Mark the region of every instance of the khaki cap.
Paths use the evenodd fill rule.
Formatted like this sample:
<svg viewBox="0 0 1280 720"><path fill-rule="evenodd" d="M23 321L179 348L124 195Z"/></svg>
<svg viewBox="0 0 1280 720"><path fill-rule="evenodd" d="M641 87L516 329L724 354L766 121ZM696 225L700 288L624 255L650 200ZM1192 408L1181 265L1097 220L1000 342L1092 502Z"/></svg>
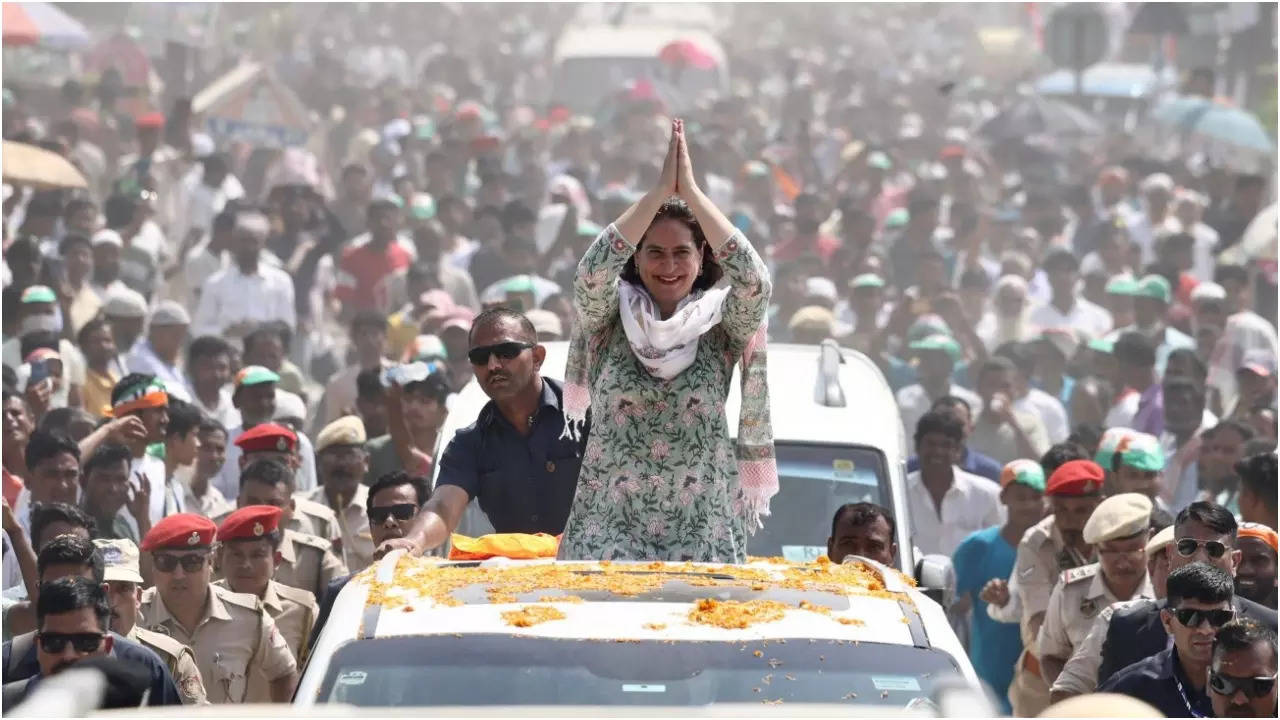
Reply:
<svg viewBox="0 0 1280 720"><path fill-rule="evenodd" d="M314 450L319 453L330 447L339 446L364 445L367 439L366 431L362 421L358 416L348 415L333 421L323 428L317 437Z"/></svg>
<svg viewBox="0 0 1280 720"><path fill-rule="evenodd" d="M1099 504L1086 523L1083 530L1083 539L1090 544L1097 544L1106 541L1134 536L1148 527L1153 506L1151 500L1145 495L1138 493L1124 493L1108 498Z"/></svg>
<svg viewBox="0 0 1280 720"><path fill-rule="evenodd" d="M1169 525L1154 535L1148 543L1145 550L1146 554L1149 558L1166 547L1172 544L1174 539L1174 525Z"/></svg>
<svg viewBox="0 0 1280 720"><path fill-rule="evenodd" d="M98 539L93 541L102 556L104 565L104 571L103 580L109 582L128 582L142 584L144 581L140 574L140 555L138 547L129 539Z"/></svg>

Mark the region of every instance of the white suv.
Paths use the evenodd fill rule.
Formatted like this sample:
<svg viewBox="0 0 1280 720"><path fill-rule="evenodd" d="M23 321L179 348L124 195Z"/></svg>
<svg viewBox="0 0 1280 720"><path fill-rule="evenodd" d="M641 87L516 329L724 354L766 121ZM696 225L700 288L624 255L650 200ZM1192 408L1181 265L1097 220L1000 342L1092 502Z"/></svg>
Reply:
<svg viewBox="0 0 1280 720"><path fill-rule="evenodd" d="M839 566L824 562L804 564L759 561L745 565L674 563L617 563L496 560L456 563L396 553L358 575L341 592L314 648L295 695L294 706L336 703L365 706L453 708L470 715L480 708L557 707L571 709L640 706L696 709L727 705L783 704L792 708L834 706L846 715L873 706L888 714L900 709L926 710L941 690L959 686L981 694L979 682L942 609L894 570L862 559Z"/></svg>

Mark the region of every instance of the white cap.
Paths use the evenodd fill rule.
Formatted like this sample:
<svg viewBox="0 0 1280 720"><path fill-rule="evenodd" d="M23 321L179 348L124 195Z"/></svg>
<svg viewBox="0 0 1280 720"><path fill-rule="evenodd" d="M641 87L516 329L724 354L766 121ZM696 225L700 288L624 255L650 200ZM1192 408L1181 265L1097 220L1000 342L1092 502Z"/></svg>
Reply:
<svg viewBox="0 0 1280 720"><path fill-rule="evenodd" d="M1213 282L1200 282L1193 290L1190 295L1190 300L1194 303L1200 300L1226 300L1226 294L1225 289L1217 283Z"/></svg>
<svg viewBox="0 0 1280 720"><path fill-rule="evenodd" d="M1162 173L1156 173L1146 177L1142 182L1140 186L1141 192L1145 194L1157 190L1161 190L1168 193L1172 193L1175 186L1174 182L1168 174Z"/></svg>
<svg viewBox="0 0 1280 720"><path fill-rule="evenodd" d="M150 326L189 326L191 322L190 316L181 304L172 300L165 300L158 304L151 316Z"/></svg>
<svg viewBox="0 0 1280 720"><path fill-rule="evenodd" d="M147 304L145 299L140 293L125 287L117 287L109 292L104 307L104 313L109 317L139 319L147 317Z"/></svg>
<svg viewBox="0 0 1280 720"><path fill-rule="evenodd" d="M96 232L91 239L91 245L95 246L102 245L113 245L119 248L123 248L123 239L117 231L109 229L103 229Z"/></svg>
<svg viewBox="0 0 1280 720"><path fill-rule="evenodd" d="M290 419L297 419L306 420L307 414L304 401L297 394L276 388L275 393L275 411L272 419L276 421Z"/></svg>
<svg viewBox="0 0 1280 720"><path fill-rule="evenodd" d="M837 301L838 297L837 289L834 283L830 280L824 277L809 277L806 282L806 296L822 298L830 301L833 303Z"/></svg>
<svg viewBox="0 0 1280 720"><path fill-rule="evenodd" d="M191 139L192 155L197 159L203 159L214 154L216 150L216 146L212 138L208 135L204 133L193 133Z"/></svg>

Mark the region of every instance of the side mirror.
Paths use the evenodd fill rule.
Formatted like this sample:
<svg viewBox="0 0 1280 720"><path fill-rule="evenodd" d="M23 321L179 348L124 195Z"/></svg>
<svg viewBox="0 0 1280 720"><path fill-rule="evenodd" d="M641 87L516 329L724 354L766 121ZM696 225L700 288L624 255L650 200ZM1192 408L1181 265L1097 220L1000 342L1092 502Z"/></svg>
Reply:
<svg viewBox="0 0 1280 720"><path fill-rule="evenodd" d="M937 554L930 554L923 557L917 564L915 571L915 577L919 588L922 593L939 604L945 610L954 602L956 583L954 568L949 557Z"/></svg>

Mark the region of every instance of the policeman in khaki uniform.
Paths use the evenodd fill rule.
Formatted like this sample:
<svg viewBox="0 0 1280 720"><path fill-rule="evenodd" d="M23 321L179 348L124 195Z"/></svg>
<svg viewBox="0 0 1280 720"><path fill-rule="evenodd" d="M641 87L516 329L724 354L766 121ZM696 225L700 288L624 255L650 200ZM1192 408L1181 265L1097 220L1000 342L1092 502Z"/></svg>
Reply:
<svg viewBox="0 0 1280 720"><path fill-rule="evenodd" d="M284 447L287 451L296 441L296 435L289 428L273 423L265 423L245 432L237 441L248 460L240 471L239 492L235 499L236 507L255 505L271 505L282 510L280 525L284 528L283 539L279 548L281 559L274 579L282 584L321 594L330 579L348 574L347 568L333 551L331 543L323 537L290 528L303 524L295 521L304 505L320 508L317 512L328 515L330 525L336 528L333 512L327 508L293 495L294 472L277 448ZM229 511L212 519L219 526L230 515ZM315 523L308 519L304 521L307 527L314 527Z"/></svg>
<svg viewBox="0 0 1280 720"><path fill-rule="evenodd" d="M307 591L319 598L332 580L348 575L349 571L339 558L333 553L330 542L319 537L284 528L279 551L280 558L275 573L274 580L283 585Z"/></svg>
<svg viewBox="0 0 1280 720"><path fill-rule="evenodd" d="M1018 589L1015 601L1020 607L1019 621L1024 650L1019 660L1008 694L1015 716L1032 718L1049 705L1049 687L1042 677L1036 641L1053 589L1063 572L1090 563L1094 551L1083 539L1083 527L1101 500L1101 491L1105 474L1100 466L1088 460L1071 460L1058 467L1047 479L1045 495L1049 499L1053 513L1027 531L1020 542L1009 587Z"/></svg>
<svg viewBox="0 0 1280 720"><path fill-rule="evenodd" d="M211 585L211 550L217 527L204 516L182 513L165 517L146 534L141 549L151 555L155 586L144 591L141 608L147 629L172 637L192 648L211 703L289 702L297 682L297 664L287 642L258 598Z"/></svg>
<svg viewBox="0 0 1280 720"><path fill-rule="evenodd" d="M306 643L317 614L317 606L313 593L281 584L272 579L279 556L278 549L282 540L279 524L282 514L280 508L264 505L251 505L239 509L230 514L218 528L217 564L225 576L214 585L257 596L263 603L300 664L305 658Z"/></svg>
<svg viewBox="0 0 1280 720"><path fill-rule="evenodd" d="M183 705L203 705L208 703L205 687L192 650L170 636L150 631L137 625L143 579L140 574L139 549L130 539L99 539L94 541L103 559L104 567L103 579L108 586L108 597L112 607L111 630L152 650L165 663L173 677Z"/></svg>
<svg viewBox="0 0 1280 720"><path fill-rule="evenodd" d="M1097 687L1098 672L1101 666L1103 647L1111 618L1115 612L1141 600L1134 599L1109 605L1099 612L1083 641L1075 644L1073 654L1053 683L1051 689L1052 699L1057 702L1069 697L1093 693ZM1174 541L1174 526L1170 525L1154 535L1148 542L1145 549L1148 573L1155 599L1163 599L1165 594L1165 581L1170 570L1166 550Z"/></svg>
<svg viewBox="0 0 1280 720"><path fill-rule="evenodd" d="M1099 562L1065 571L1060 582L1053 591L1037 641L1043 677L1051 686L1077 647L1082 645L1100 611L1114 603L1139 598L1152 598L1154 594L1147 570L1145 549L1150 537L1150 520L1153 504L1145 494L1126 493L1110 497L1098 506L1084 527L1084 539L1096 548Z"/></svg>
<svg viewBox="0 0 1280 720"><path fill-rule="evenodd" d="M369 486L362 484L368 469L368 456L365 446L367 438L363 423L358 416L344 416L326 426L317 437L315 442L319 485L312 491L302 494L301 498L325 506L335 514L340 538L333 548L351 572L358 572L372 563L374 547L365 510Z"/></svg>
<svg viewBox="0 0 1280 720"><path fill-rule="evenodd" d="M281 423L269 422L257 425L239 435L234 443L241 453L238 462L238 472L242 473L253 462L265 459L274 459L284 464L290 470L289 494L296 492L296 479L298 471L302 464L298 454L299 438L293 430ZM295 501L294 511L287 514L285 527L320 537L333 542L340 538L334 512L324 505L297 497ZM220 523L229 512L214 518L215 523Z"/></svg>

